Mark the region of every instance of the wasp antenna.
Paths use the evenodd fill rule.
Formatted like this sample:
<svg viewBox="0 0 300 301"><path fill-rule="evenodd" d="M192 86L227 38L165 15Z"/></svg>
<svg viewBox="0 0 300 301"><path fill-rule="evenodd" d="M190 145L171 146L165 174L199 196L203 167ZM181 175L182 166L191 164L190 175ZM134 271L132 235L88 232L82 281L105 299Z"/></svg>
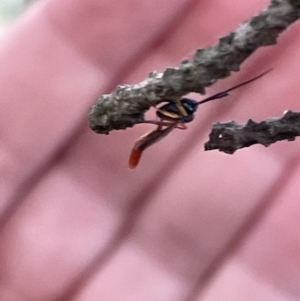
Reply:
<svg viewBox="0 0 300 301"><path fill-rule="evenodd" d="M213 100L216 99L222 98L228 96L230 91L232 91L240 87L250 83L260 78L266 74L273 70L273 68L270 68L259 75L251 79L239 84L228 89L220 92L209 97L203 100L198 102L196 105L202 104Z"/></svg>

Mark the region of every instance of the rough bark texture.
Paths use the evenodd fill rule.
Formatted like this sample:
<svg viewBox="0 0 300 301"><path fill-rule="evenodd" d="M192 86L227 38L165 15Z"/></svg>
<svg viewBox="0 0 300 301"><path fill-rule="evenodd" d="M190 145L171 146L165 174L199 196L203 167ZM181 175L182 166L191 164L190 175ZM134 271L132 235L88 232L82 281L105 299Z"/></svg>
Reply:
<svg viewBox="0 0 300 301"><path fill-rule="evenodd" d="M205 87L212 85L217 80L229 76L232 71L238 71L242 62L260 47L275 44L279 34L298 19L300 14L300 0L273 0L269 6L258 15L243 23L233 32L224 37L220 38L217 44L209 48L196 50L194 57L189 60L182 61L178 67L167 68L163 73L153 72L143 82L133 85L123 85L119 86L110 94L102 95L91 109L89 115L89 124L91 129L98 133L107 134L112 130L125 129L143 121L145 113L151 105L156 105L162 101L179 99L184 95L191 92L205 93Z"/></svg>
<svg viewBox="0 0 300 301"><path fill-rule="evenodd" d="M205 150L212 150L217 149L228 154L233 154L236 150L256 144L261 144L266 147L278 141L285 140L291 141L295 140L297 136L300 136L300 113L290 111L286 111L282 117L278 118L271 118L257 123L250 119L245 125L240 125L233 121L225 123L217 123L213 125L213 129L209 135L209 141L205 143Z"/></svg>

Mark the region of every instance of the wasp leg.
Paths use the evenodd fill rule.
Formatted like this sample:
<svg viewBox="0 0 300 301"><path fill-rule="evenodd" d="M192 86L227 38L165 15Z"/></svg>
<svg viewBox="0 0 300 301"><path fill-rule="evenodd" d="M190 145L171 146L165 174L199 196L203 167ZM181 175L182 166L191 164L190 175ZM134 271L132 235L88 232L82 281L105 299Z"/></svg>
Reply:
<svg viewBox="0 0 300 301"><path fill-rule="evenodd" d="M183 123L179 123L176 127L177 129L186 130L187 128L187 126Z"/></svg>
<svg viewBox="0 0 300 301"><path fill-rule="evenodd" d="M158 126L158 129L160 129L164 126L170 126L174 124L174 122L170 122L161 120L146 120L138 123L141 124L153 124ZM175 127L179 129L186 130L187 128L187 127L184 123L180 123Z"/></svg>
<svg viewBox="0 0 300 301"><path fill-rule="evenodd" d="M161 127L165 126L169 126L174 124L174 122L165 121L159 120L145 120L143 121L135 123L138 124L153 124Z"/></svg>

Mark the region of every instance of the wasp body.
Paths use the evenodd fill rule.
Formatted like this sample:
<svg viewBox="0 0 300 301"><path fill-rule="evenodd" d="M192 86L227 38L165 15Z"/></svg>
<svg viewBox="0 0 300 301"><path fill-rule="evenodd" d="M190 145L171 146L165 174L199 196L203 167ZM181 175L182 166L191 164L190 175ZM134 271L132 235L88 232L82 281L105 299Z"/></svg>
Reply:
<svg viewBox="0 0 300 301"><path fill-rule="evenodd" d="M179 103L175 102L170 102L164 105L157 109L156 114L161 120L175 121L179 121L182 123L187 123L191 122L194 118L194 114L197 109L198 103L198 102L192 99L187 98L183 98L181 99L180 99ZM186 115L182 115L182 111L184 111Z"/></svg>
<svg viewBox="0 0 300 301"><path fill-rule="evenodd" d="M167 103L156 109L156 115L161 120L146 120L141 123L148 123L157 125L157 128L144 135L135 143L130 155L129 162L129 168L133 169L137 166L142 155L143 151L169 134L174 128L184 129L188 128L184 124L191 122L194 118L194 113L196 112L199 105L213 100L223 98L229 95L229 92L249 83L261 77L270 71L270 69L255 77L249 80L213 95L201 101L197 101L189 98L183 98L177 101L171 100L167 102Z"/></svg>
<svg viewBox="0 0 300 301"><path fill-rule="evenodd" d="M159 141L167 135L176 127L177 127L177 123L175 122L163 129L159 127L147 133L138 139L135 143L131 152L131 154L129 158L129 167L130 169L134 169L138 164L142 155L143 151L149 147L153 144Z"/></svg>

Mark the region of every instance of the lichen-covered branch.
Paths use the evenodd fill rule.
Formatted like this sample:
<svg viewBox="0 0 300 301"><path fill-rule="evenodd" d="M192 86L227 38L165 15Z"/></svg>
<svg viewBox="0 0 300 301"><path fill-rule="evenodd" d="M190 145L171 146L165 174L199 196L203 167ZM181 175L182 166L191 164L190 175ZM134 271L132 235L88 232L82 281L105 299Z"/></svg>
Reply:
<svg viewBox="0 0 300 301"><path fill-rule="evenodd" d="M258 47L276 44L276 40L279 34L299 18L300 12L300 0L272 0L269 6L258 15L243 23L233 32L224 37L220 38L217 44L211 47L204 49L198 49L192 59L188 60L182 61L178 67L167 68L163 73L153 72L143 82L133 85L125 85L119 86L110 94L102 95L91 109L89 115L89 120L90 128L98 133L107 134L112 130L125 129L143 121L144 119L144 114L151 106L170 99L176 100L180 98L184 95L191 92L205 93L205 87L212 85L218 79L229 76L231 71L238 71L242 62L252 54Z"/></svg>
<svg viewBox="0 0 300 301"><path fill-rule="evenodd" d="M286 111L282 117L278 118L271 118L257 123L250 119L245 125L240 125L233 121L225 123L217 123L213 125L213 129L209 135L209 141L205 143L205 150L212 150L217 149L222 152L233 154L236 150L256 144L261 144L266 147L278 141L284 140L293 141L298 136L300 136L300 113L290 111Z"/></svg>

